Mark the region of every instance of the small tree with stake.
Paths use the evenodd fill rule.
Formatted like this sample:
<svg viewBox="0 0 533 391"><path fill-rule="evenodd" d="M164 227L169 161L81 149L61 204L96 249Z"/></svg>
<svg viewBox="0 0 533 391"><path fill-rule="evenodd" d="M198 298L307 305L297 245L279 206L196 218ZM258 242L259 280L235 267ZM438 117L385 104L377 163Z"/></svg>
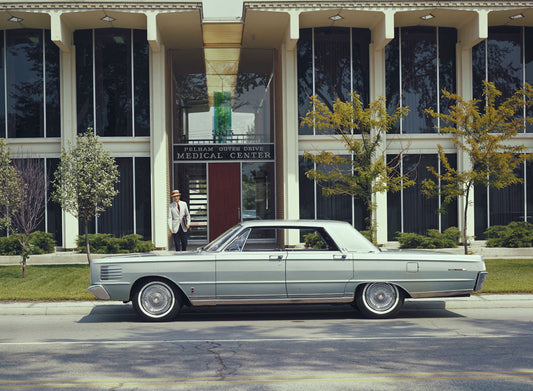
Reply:
<svg viewBox="0 0 533 391"><path fill-rule="evenodd" d="M91 262L88 232L88 225L91 220L101 214L106 208L111 206L114 198L118 193L115 187L119 180L119 173L115 160L108 151L104 150L103 145L89 128L87 132L77 136L76 145L70 144L68 149L63 149L60 163L54 175L54 190L52 197L69 213L76 217L83 223L85 236L88 264Z"/></svg>
<svg viewBox="0 0 533 391"><path fill-rule="evenodd" d="M438 144L438 152L445 171L440 173L432 167L427 168L436 178L423 181L423 192L429 197L441 195L443 200L441 211L451 202L460 196L464 197L462 237L465 255L468 253L467 220L470 195L476 185L494 187L500 189L523 181L515 175L515 169L527 159L533 159L533 154L526 152L526 146L508 143L511 139L524 129L526 123L533 123L533 118L523 116L524 106L531 106L533 102L533 88L528 84L515 91L512 96L500 103L501 93L492 82L483 81L483 92L485 105L480 107L481 100L465 100L460 96L444 90L442 95L455 102L450 108L448 114L437 113L432 110L425 111L432 116L439 118L447 125L439 128L441 134L451 135L451 141L470 159L471 169L457 170L450 165L442 146Z"/></svg>
<svg viewBox="0 0 533 391"><path fill-rule="evenodd" d="M406 176L398 175L394 164L388 164L383 153L383 144L385 135L393 126L397 122L408 113L408 107L398 108L390 115L387 111L385 98L379 98L371 103L365 108L358 93L353 92L350 101L335 100L331 109L315 96L310 97L311 109L302 120L302 124L323 131L333 132L345 145L349 157L344 157L324 150L316 155L305 151L304 158L312 161L323 168L309 170L305 173L308 178L315 180L322 189L322 193L327 196L334 195L348 195L356 197L364 203L367 209L367 224L372 241L376 242L376 222L373 215L376 207L373 197L376 193L387 191L397 191L415 183ZM396 164L402 158L400 153L394 160Z"/></svg>

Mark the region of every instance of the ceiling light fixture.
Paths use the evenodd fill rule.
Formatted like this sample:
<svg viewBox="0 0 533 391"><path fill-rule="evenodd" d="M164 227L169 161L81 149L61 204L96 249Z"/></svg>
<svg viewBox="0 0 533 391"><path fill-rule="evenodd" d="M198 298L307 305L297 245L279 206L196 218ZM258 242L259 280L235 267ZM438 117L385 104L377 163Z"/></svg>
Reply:
<svg viewBox="0 0 533 391"><path fill-rule="evenodd" d="M19 17L13 16L11 16L8 20L8 21L16 23L21 23L24 19Z"/></svg>
<svg viewBox="0 0 533 391"><path fill-rule="evenodd" d="M112 22L116 20L116 19L110 16L106 15L100 19L105 22Z"/></svg>
<svg viewBox="0 0 533 391"><path fill-rule="evenodd" d="M338 12L337 14L329 17L329 19L335 22L335 21L339 21L344 19L343 15L342 17Z"/></svg>
<svg viewBox="0 0 533 391"><path fill-rule="evenodd" d="M516 20L521 19L525 17L522 13L518 13L520 14L517 14L509 16L509 19L514 20Z"/></svg>
<svg viewBox="0 0 533 391"><path fill-rule="evenodd" d="M435 16L432 14L428 14L426 15L422 16L419 18L425 21L426 20L430 20L434 18Z"/></svg>

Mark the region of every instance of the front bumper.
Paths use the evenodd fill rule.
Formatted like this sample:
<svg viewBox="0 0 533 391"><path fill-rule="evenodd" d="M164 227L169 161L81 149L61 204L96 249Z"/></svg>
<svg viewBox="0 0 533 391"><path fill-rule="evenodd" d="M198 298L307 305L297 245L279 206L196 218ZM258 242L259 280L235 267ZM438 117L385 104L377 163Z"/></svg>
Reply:
<svg viewBox="0 0 533 391"><path fill-rule="evenodd" d="M479 292L482 290L483 286L488 274L486 271L481 271L483 272L479 272L478 274L474 288L473 292Z"/></svg>
<svg viewBox="0 0 533 391"><path fill-rule="evenodd" d="M110 299L110 295L102 285L92 285L87 288L87 290L97 298L103 300L108 300Z"/></svg>

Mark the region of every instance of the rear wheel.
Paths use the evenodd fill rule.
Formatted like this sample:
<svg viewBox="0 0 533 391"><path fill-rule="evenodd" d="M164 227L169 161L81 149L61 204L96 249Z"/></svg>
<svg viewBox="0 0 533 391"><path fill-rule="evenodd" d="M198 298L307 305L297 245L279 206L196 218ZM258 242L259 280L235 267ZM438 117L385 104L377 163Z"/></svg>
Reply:
<svg viewBox="0 0 533 391"><path fill-rule="evenodd" d="M175 317L178 313L181 307L181 302L180 297L175 288L167 282L160 280L149 280L142 283L135 292L133 296L133 306L138 315L145 320L154 321L168 321Z"/></svg>
<svg viewBox="0 0 533 391"><path fill-rule="evenodd" d="M396 315L402 307L404 300L402 292L393 284L380 282L378 283L368 283L356 293L356 303L357 307L362 314L367 317L376 319L383 318L390 318Z"/></svg>

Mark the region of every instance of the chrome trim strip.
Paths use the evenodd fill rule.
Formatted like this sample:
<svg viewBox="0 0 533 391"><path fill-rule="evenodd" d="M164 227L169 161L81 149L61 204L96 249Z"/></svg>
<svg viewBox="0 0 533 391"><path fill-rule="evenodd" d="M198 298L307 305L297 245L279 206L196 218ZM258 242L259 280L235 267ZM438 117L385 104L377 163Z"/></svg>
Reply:
<svg viewBox="0 0 533 391"><path fill-rule="evenodd" d="M427 292L423 292L417 293L409 292L412 298L429 298L448 297L461 296L470 295L471 292L472 294L472 290L459 290L455 291L449 291Z"/></svg>
<svg viewBox="0 0 533 391"><path fill-rule="evenodd" d="M474 288L474 292L478 292L482 290L484 284L488 274L488 272L484 271L480 272L478 272L478 274Z"/></svg>
<svg viewBox="0 0 533 391"><path fill-rule="evenodd" d="M193 306L226 305L245 305L268 304L306 304L329 303L349 303L353 301L353 297L344 297L340 298L295 298L273 299L234 299L196 300L189 298L190 301Z"/></svg>

